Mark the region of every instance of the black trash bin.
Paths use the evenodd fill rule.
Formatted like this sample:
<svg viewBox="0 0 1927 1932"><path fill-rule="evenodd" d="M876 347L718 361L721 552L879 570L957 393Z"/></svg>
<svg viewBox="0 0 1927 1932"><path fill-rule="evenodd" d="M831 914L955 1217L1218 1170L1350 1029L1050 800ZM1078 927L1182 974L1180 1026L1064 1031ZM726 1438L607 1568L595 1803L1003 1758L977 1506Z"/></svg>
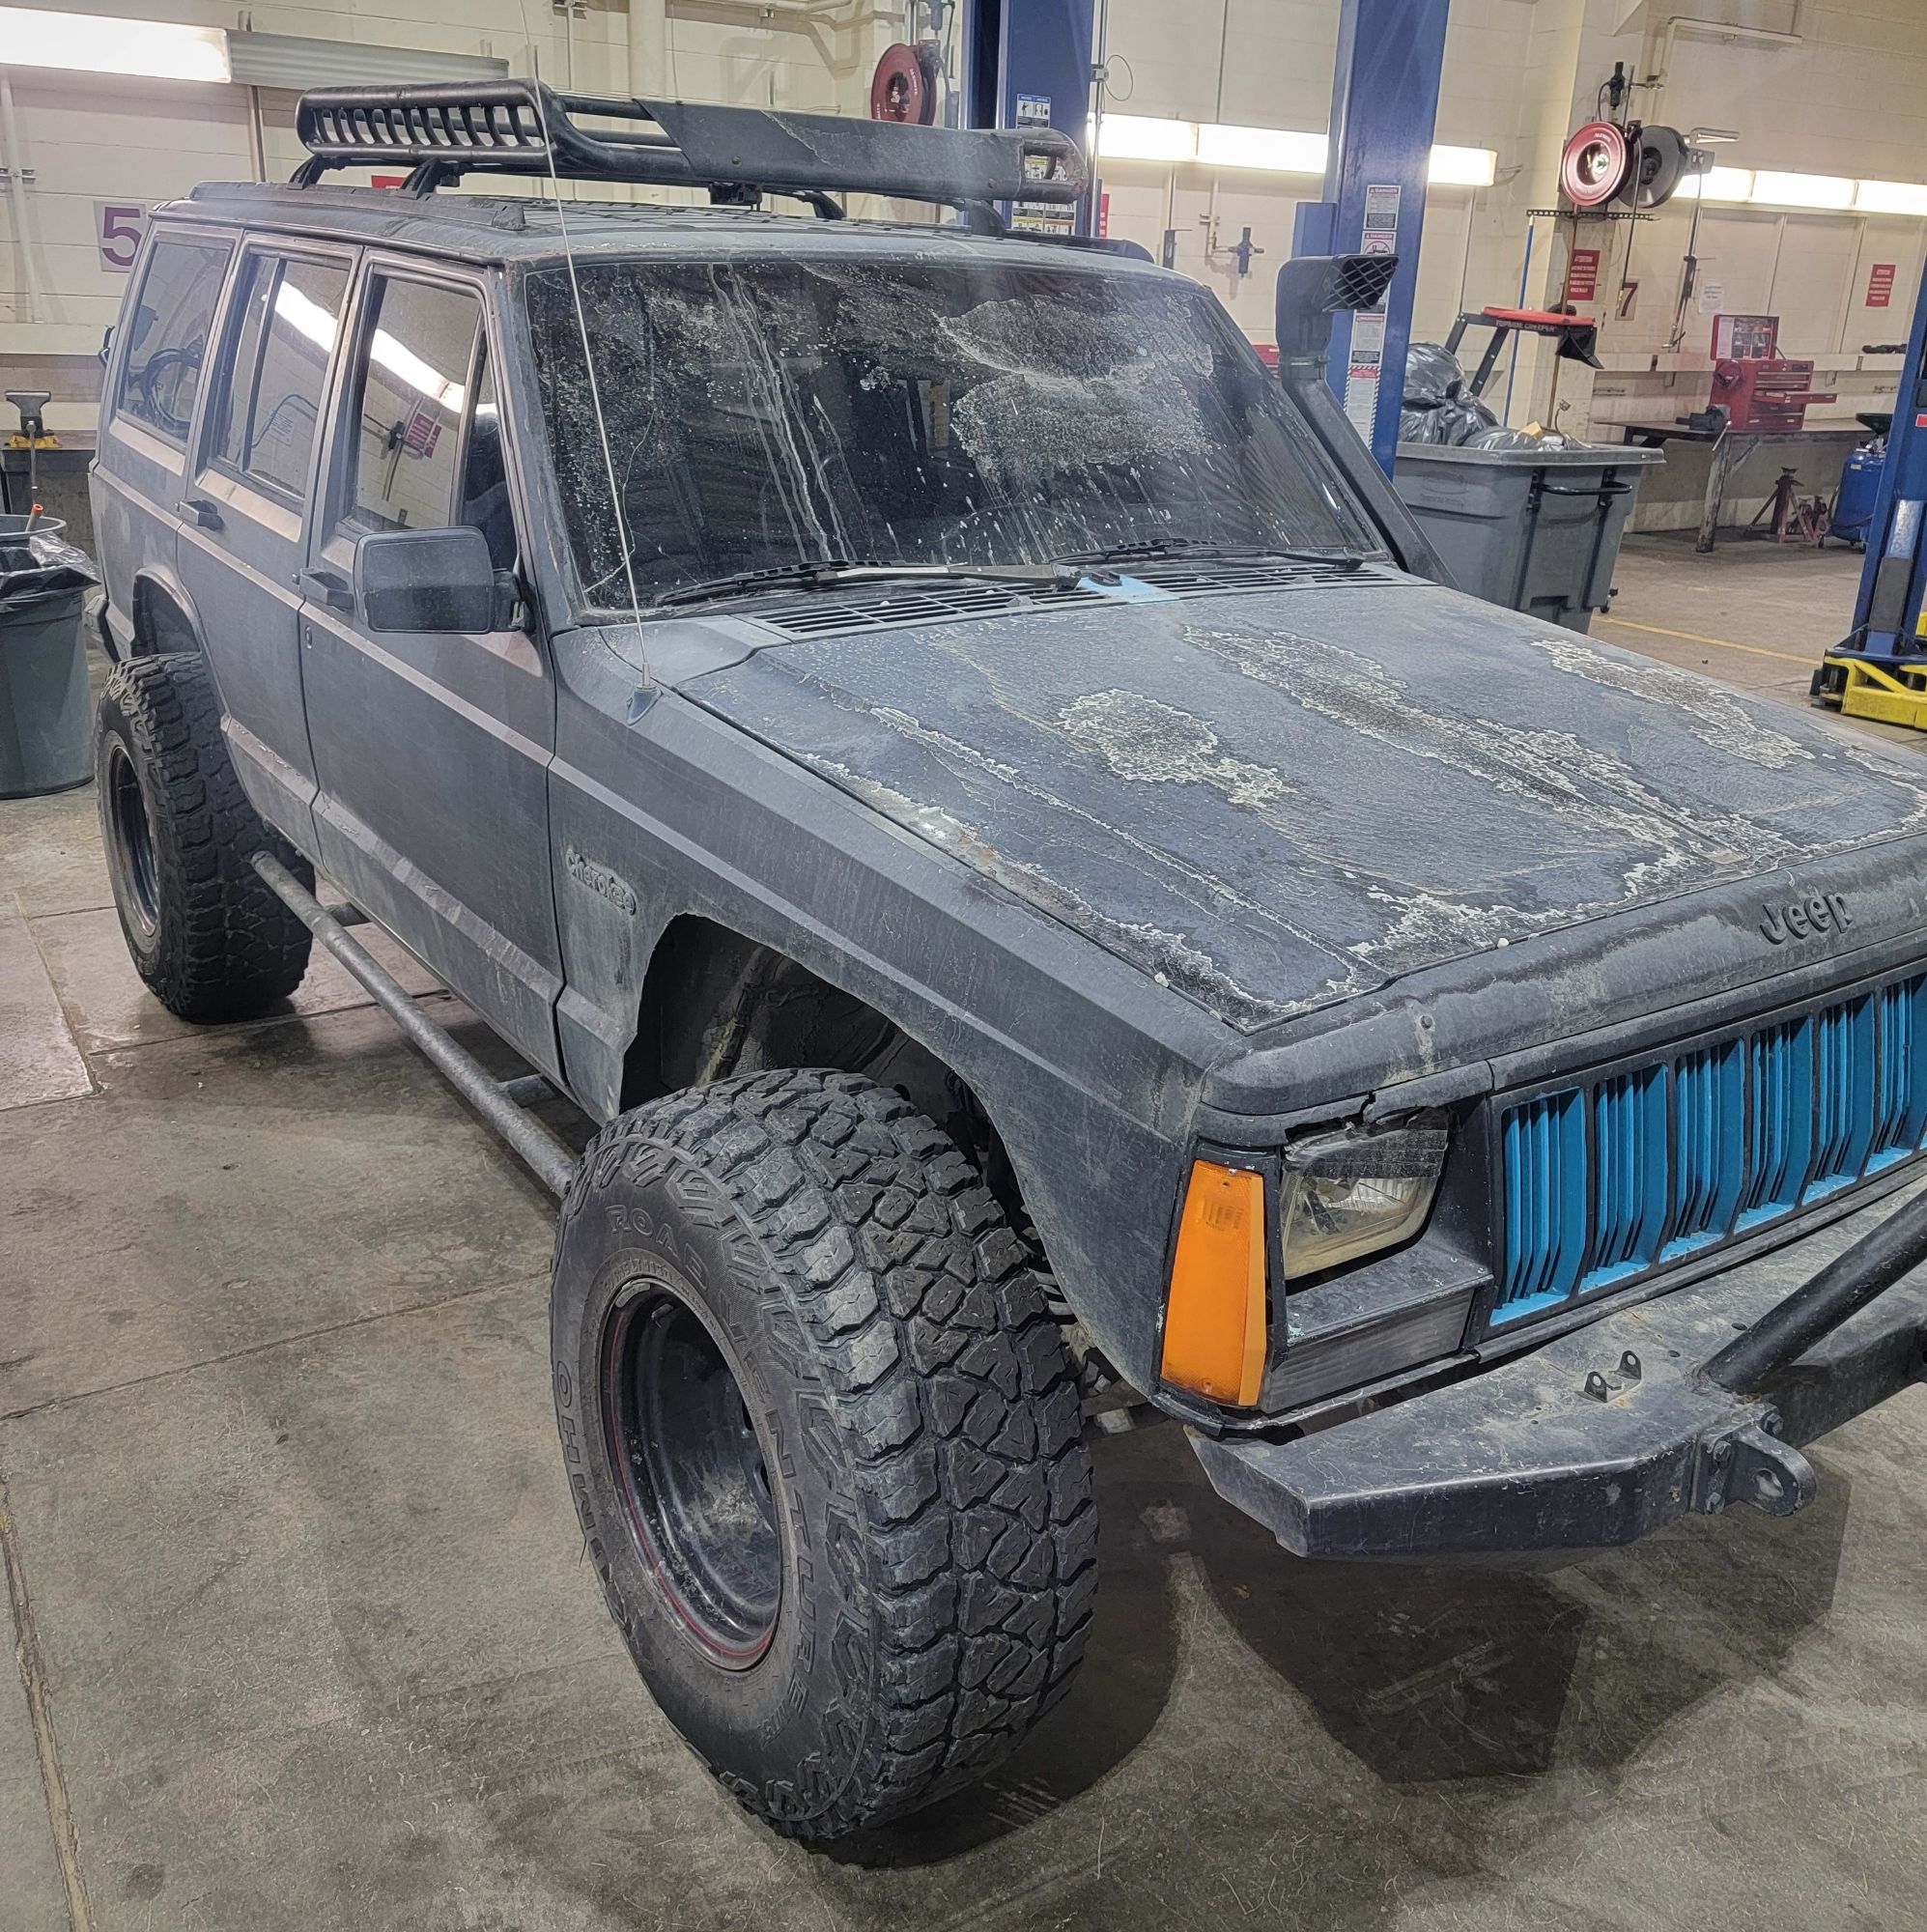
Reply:
<svg viewBox="0 0 1927 1932"><path fill-rule="evenodd" d="M0 798L34 796L78 786L92 775L92 716L82 622L86 596L98 577L86 554L65 541L59 520L0 515Z"/></svg>

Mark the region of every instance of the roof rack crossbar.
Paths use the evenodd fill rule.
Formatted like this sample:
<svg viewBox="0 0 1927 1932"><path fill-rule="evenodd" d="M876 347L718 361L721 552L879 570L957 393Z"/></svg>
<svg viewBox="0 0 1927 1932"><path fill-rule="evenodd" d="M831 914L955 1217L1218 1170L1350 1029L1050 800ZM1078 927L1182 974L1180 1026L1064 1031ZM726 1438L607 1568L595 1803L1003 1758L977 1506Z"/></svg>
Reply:
<svg viewBox="0 0 1927 1932"><path fill-rule="evenodd" d="M342 166L410 164L417 193L452 184L470 172L491 172L706 188L719 199L752 200L767 192L796 195L827 213L832 193L866 193L951 205L979 221L979 212L998 200L1073 204L1088 185L1084 156L1071 138L1045 126L1007 130L953 130L823 115L559 93L537 80L310 90L299 101L296 128L309 156L293 177L302 186ZM617 125L585 128L578 116Z"/></svg>

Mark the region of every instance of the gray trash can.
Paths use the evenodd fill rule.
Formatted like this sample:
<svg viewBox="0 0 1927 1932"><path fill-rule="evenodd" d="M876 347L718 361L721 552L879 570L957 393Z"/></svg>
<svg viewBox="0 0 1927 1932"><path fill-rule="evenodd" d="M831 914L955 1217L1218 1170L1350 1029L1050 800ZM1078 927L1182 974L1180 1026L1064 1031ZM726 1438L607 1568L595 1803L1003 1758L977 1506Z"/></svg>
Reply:
<svg viewBox="0 0 1927 1932"><path fill-rule="evenodd" d="M1496 450L1401 442L1394 470L1393 484L1460 588L1476 596L1582 633L1610 601L1613 567L1644 468L1664 460L1661 450L1633 447Z"/></svg>
<svg viewBox="0 0 1927 1932"><path fill-rule="evenodd" d="M61 522L40 517L29 531L26 516L0 516L0 798L33 796L78 786L92 775L92 707L82 625L85 598L98 577L85 554L63 540Z"/></svg>

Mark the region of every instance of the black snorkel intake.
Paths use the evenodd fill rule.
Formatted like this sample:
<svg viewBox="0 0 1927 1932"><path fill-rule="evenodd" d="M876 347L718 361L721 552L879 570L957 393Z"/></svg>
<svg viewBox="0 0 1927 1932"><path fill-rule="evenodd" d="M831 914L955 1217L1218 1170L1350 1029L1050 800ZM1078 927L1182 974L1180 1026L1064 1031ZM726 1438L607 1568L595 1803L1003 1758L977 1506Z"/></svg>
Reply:
<svg viewBox="0 0 1927 1932"><path fill-rule="evenodd" d="M1397 255L1297 256L1279 267L1276 289L1276 328L1280 380L1322 448L1376 523L1396 561L1403 569L1451 587L1452 581L1443 564L1358 435L1324 379L1334 314L1374 308L1382 300L1400 262Z"/></svg>

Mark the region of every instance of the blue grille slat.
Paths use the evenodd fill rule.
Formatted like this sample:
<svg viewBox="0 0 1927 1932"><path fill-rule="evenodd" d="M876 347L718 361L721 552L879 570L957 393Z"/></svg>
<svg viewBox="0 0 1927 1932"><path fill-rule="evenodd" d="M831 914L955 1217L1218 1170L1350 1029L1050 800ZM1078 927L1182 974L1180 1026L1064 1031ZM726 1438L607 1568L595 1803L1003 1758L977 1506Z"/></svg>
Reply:
<svg viewBox="0 0 1927 1932"><path fill-rule="evenodd" d="M1921 1151L1927 1140L1927 975L1916 976L1726 1040L1506 1106L1500 1117L1505 1225L1503 1268L1489 1321L1499 1326L1546 1310L1753 1230Z"/></svg>
<svg viewBox="0 0 1927 1932"><path fill-rule="evenodd" d="M1857 1179L1866 1161L1874 1126L1874 1012L1871 1000L1864 998L1829 1007L1816 1016L1816 1138L1809 1178L1800 1198L1813 1201Z"/></svg>
<svg viewBox="0 0 1927 1932"><path fill-rule="evenodd" d="M1593 1136L1592 1150L1596 1191L1592 1216L1589 1264L1580 1286L1589 1290L1644 1269L1655 1261L1667 1206L1667 1144L1665 1071L1662 1067L1602 1081L1592 1092Z"/></svg>
<svg viewBox="0 0 1927 1932"><path fill-rule="evenodd" d="M1508 1111L1503 1131L1503 1162L1507 1202L1506 1273L1496 1321L1511 1321L1565 1300L1576 1287L1586 1238L1585 1118L1578 1090L1569 1090Z"/></svg>
<svg viewBox="0 0 1927 1932"><path fill-rule="evenodd" d="M1798 1204L1813 1158L1813 1029L1810 1019L1802 1018L1763 1029L1748 1040L1748 1175L1737 1226L1743 1229L1782 1213Z"/></svg>
<svg viewBox="0 0 1927 1932"><path fill-rule="evenodd" d="M1667 1239L1660 1258L1668 1261L1724 1236L1732 1225L1743 1178L1745 1088L1743 1045L1735 1040L1721 1047L1684 1055L1675 1063L1673 1083L1675 1149Z"/></svg>
<svg viewBox="0 0 1927 1932"><path fill-rule="evenodd" d="M1883 989L1875 1002L1879 1066L1875 1119L1868 1168L1873 1172L1915 1151L1927 1130L1927 979L1918 978Z"/></svg>

